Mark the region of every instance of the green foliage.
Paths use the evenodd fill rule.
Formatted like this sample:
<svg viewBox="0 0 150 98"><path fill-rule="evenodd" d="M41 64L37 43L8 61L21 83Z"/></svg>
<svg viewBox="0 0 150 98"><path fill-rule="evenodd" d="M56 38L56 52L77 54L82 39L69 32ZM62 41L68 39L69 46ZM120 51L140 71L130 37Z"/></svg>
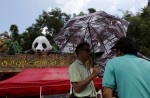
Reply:
<svg viewBox="0 0 150 98"><path fill-rule="evenodd" d="M20 53L22 51L22 47L21 46L18 42L19 41L13 41L12 39L7 43L7 47L9 47L5 50L5 54L12 55Z"/></svg>
<svg viewBox="0 0 150 98"><path fill-rule="evenodd" d="M7 46L4 52L5 54L12 55L19 53L22 51L22 46L20 45L22 45L24 41L23 40L19 34L18 32L19 32L17 25L14 24L10 26L11 35L10 36L10 41L9 39L6 43L6 47Z"/></svg>
<svg viewBox="0 0 150 98"><path fill-rule="evenodd" d="M97 11L93 8L89 8L88 10L90 15L90 13L93 13Z"/></svg>
<svg viewBox="0 0 150 98"><path fill-rule="evenodd" d="M143 52L143 54L149 57L150 57L150 44L149 46L150 40L150 27L149 29L150 25L150 5L146 6L145 8L143 8L141 13L138 13L134 16L132 13L128 12L124 15L124 18L131 23L129 25L128 27L127 36L129 36L137 40L139 48L139 51Z"/></svg>
<svg viewBox="0 0 150 98"><path fill-rule="evenodd" d="M20 38L19 31L17 25L14 24L10 26L11 38L14 42L16 39L19 43L20 42Z"/></svg>
<svg viewBox="0 0 150 98"><path fill-rule="evenodd" d="M25 41L25 42L22 47L23 47L24 52L26 50L27 50L31 49L32 43L36 37L41 36L39 35L44 35L41 33L43 28L45 27L49 28L47 30L47 34L45 36L47 35L50 36L48 39L52 45L52 46L56 46L54 41L53 40L54 36L58 34L56 33L60 33L59 32L64 25L64 23L65 23L70 19L70 15L65 14L67 13L60 12L62 11L59 8L53 9L49 12L42 11L44 12L40 15L39 16L37 20L36 18L36 23L26 29L26 32L23 33L22 36Z"/></svg>
<svg viewBox="0 0 150 98"><path fill-rule="evenodd" d="M48 39L52 45L55 49L59 49L53 40L53 39L59 32L67 21L72 17L73 17L85 15L87 14L81 11L79 14L75 14L75 12L72 16L62 12L59 8L54 8L56 9L53 9L49 12L45 12L44 10L40 16L36 19L36 23L27 28L26 31L21 34L19 34L19 31L17 26L13 24L10 28L11 34L11 43L8 42L7 44L15 48L14 53L17 53L21 51L21 50L25 51L31 49L32 44L35 38L41 35L44 35L40 32L42 32L42 28L47 27L47 32L45 36L47 36ZM131 23L129 25L128 27L127 36L129 36L137 40L137 41L139 45L139 50L143 52L146 56L150 57L150 44L149 46L150 40L150 3L148 0L148 5L141 10L141 12L138 12L135 16L132 12L128 11L125 12L121 10L119 11L122 11L124 15L123 18ZM94 8L89 8L87 12L92 13L96 11Z"/></svg>
<svg viewBox="0 0 150 98"><path fill-rule="evenodd" d="M78 16L81 16L86 15L84 12L80 12Z"/></svg>

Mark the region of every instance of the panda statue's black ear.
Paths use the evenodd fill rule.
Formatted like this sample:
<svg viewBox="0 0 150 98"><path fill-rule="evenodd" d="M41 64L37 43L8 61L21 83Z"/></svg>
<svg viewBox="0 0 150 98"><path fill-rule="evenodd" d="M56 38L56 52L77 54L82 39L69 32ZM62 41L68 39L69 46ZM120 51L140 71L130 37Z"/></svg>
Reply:
<svg viewBox="0 0 150 98"><path fill-rule="evenodd" d="M25 51L21 52L21 53L26 54L35 54L33 50L32 49Z"/></svg>

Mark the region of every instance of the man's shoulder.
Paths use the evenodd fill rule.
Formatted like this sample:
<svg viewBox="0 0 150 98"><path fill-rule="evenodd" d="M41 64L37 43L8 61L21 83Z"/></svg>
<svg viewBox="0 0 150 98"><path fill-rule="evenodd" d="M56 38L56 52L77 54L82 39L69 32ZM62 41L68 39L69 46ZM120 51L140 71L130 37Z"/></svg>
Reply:
<svg viewBox="0 0 150 98"><path fill-rule="evenodd" d="M115 61L118 60L116 61L121 60L125 58L129 58L125 55L121 55L123 56L118 56L110 59L110 61Z"/></svg>
<svg viewBox="0 0 150 98"><path fill-rule="evenodd" d="M72 69L76 69L77 67L77 61L76 60L71 64L69 66L70 71Z"/></svg>
<svg viewBox="0 0 150 98"><path fill-rule="evenodd" d="M72 63L71 63L69 67L74 66L77 64L76 60Z"/></svg>
<svg viewBox="0 0 150 98"><path fill-rule="evenodd" d="M82 64L81 61L77 60L76 60L71 64L70 65L70 66L74 66Z"/></svg>
<svg viewBox="0 0 150 98"><path fill-rule="evenodd" d="M119 57L110 58L112 59L108 60L107 65L111 65L111 66L115 64L115 66L117 62L118 63L124 61L124 57L122 56L117 56Z"/></svg>
<svg viewBox="0 0 150 98"><path fill-rule="evenodd" d="M123 58L120 57L119 55L118 57L114 57L109 60L109 62L113 62Z"/></svg>

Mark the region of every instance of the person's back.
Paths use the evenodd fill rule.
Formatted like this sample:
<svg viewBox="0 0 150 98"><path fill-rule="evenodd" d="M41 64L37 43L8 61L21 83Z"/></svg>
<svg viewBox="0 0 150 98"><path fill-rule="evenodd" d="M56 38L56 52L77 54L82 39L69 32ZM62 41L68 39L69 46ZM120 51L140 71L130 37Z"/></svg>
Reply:
<svg viewBox="0 0 150 98"><path fill-rule="evenodd" d="M104 98L112 98L112 92L116 89L117 89L119 97L120 98L150 98L150 75L149 77L150 69L150 62L144 59L137 57L137 47L135 41L127 37L123 37L117 41L115 45L112 49L115 49L116 53L116 57L108 61L105 68L105 72L104 73L102 87L103 85L103 92Z"/></svg>
<svg viewBox="0 0 150 98"><path fill-rule="evenodd" d="M116 80L117 87L120 98L149 98L150 96L150 75L149 77L150 69L150 62L145 60L141 58L139 58L133 55L124 55L112 59L111 61L110 59L111 64L111 68L116 71L114 71L114 72Z"/></svg>

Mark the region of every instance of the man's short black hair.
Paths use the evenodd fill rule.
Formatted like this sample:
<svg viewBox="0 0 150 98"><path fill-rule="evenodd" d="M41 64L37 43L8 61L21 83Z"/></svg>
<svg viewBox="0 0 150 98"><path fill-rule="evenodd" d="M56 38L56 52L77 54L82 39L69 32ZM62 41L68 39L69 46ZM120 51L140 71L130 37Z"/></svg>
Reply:
<svg viewBox="0 0 150 98"><path fill-rule="evenodd" d="M82 42L78 44L75 50L76 55L78 55L79 48L80 49L82 49L84 45L86 45L90 47L90 44L86 42Z"/></svg>
<svg viewBox="0 0 150 98"><path fill-rule="evenodd" d="M132 39L128 37L124 37L120 38L119 40L117 40L115 44L112 48L113 49L119 50L125 54L130 54L137 55L137 45L135 41L135 40Z"/></svg>

